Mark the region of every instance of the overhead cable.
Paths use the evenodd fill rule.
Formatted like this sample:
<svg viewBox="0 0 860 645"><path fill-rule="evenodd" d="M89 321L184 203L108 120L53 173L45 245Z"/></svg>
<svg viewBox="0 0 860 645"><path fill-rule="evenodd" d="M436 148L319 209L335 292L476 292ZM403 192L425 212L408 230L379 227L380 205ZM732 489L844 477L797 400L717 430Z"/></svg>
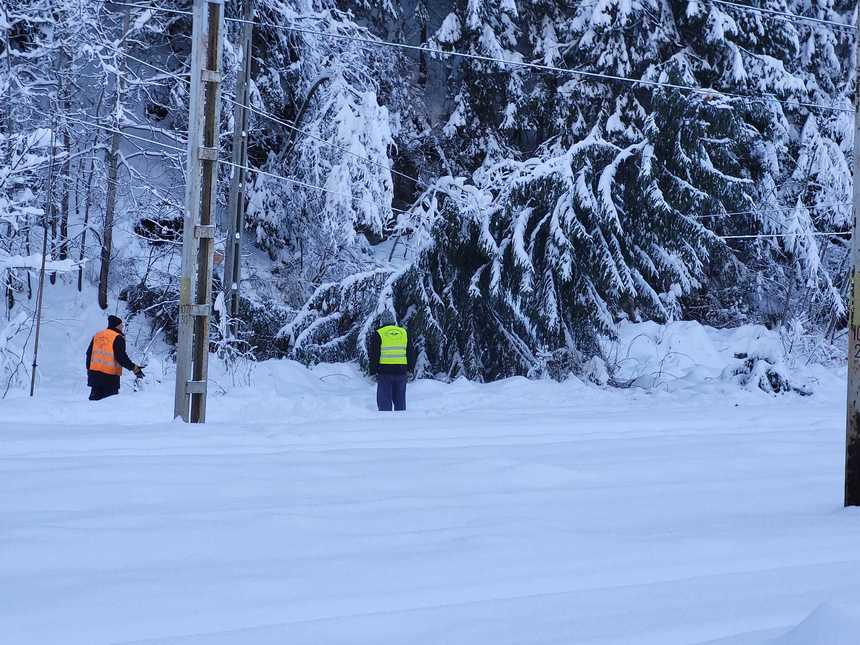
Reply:
<svg viewBox="0 0 860 645"><path fill-rule="evenodd" d="M749 95L667 82L633 78L578 69L565 68L544 64L499 58L478 54L432 48L420 45L412 45L391 41L378 40L354 35L336 34L306 28L278 25L271 23L248 21L241 19L227 19L242 23L249 22L258 26L267 26L287 31L315 35L320 37L353 41L371 45L392 47L427 53L434 55L458 57L473 60L561 74L573 74L589 79L622 82L634 85L642 85L650 87L674 89L712 96L719 96L750 101L771 101L790 106L854 113L853 108L843 108L791 99L782 99L772 93L763 93L759 95Z"/></svg>
<svg viewBox="0 0 860 645"><path fill-rule="evenodd" d="M302 134L327 146L340 149L349 155L388 170L393 174L410 180L417 185L424 184L420 179L399 171L388 165L351 151L347 146L330 142L299 127L294 123L282 119L268 112L250 105L246 105L223 93L222 98L234 105L241 107L292 130ZM126 57L150 68L160 73L167 75L187 84L191 83L190 79L159 67L141 59L126 54Z"/></svg>
<svg viewBox="0 0 860 645"><path fill-rule="evenodd" d="M224 165L238 168L311 189L352 199L356 197L320 186L253 167L246 166L222 159L217 159L217 162ZM851 235L852 231L832 231L824 232L814 231L816 232L781 234L752 234L715 236L723 240L738 239L777 238L807 236ZM105 125L72 118L68 118L69 121L97 128L129 138L183 153L187 152L181 148L128 133ZM389 206L390 210L400 213L408 214L410 211Z"/></svg>
<svg viewBox="0 0 860 645"><path fill-rule="evenodd" d="M83 125L94 127L132 139L159 146L185 154L187 150L161 142L131 134L127 132L98 123L94 123L86 120L81 120L71 117L66 117L67 120Z"/></svg>
<svg viewBox="0 0 860 645"><path fill-rule="evenodd" d="M232 104L242 107L272 121L331 147L337 148L352 156L386 169L394 174L410 180L417 184L425 184L420 179L398 171L390 166L353 152L343 145L330 142L300 128L293 123L279 118L272 114L249 105L243 104L224 94L223 98ZM693 219L720 218L740 215L757 214L762 215L795 210L798 206L788 206L764 210L760 209L752 209L728 212L715 212L698 215L687 215ZM126 54L126 57L163 74L190 85L190 79L159 67L141 59ZM852 202L842 202L838 203L820 204L804 208L811 209L819 209L829 207L851 206Z"/></svg>
<svg viewBox="0 0 860 645"><path fill-rule="evenodd" d="M350 199L358 199L351 195L313 184L256 168L239 164L220 158L216 160L219 164L234 167L280 180L304 187ZM188 151L174 146L128 133L118 129L96 123L71 118L68 120L81 124L97 128L129 138L183 153ZM409 213L410 211L389 206L390 210L400 213Z"/></svg>
<svg viewBox="0 0 860 645"><path fill-rule="evenodd" d="M238 18L224 18L228 21L312 35L320 37L361 43L377 47L388 47L427 53L436 56L447 56L492 63L514 67L568 75L570 74L593 80L612 81L657 88L666 88L712 96L718 96L749 101L771 101L790 106L831 111L854 113L854 108L844 108L792 99L782 99L771 93L763 93L759 95L750 95L653 80L639 79L578 69L564 68L545 64L500 58L478 54L448 50L346 34L338 34L300 27L288 26L262 21L249 21ZM191 12L128 3L114 2L120 5L174 13L187 14Z"/></svg>
<svg viewBox="0 0 860 645"><path fill-rule="evenodd" d="M853 202L839 202L837 203L831 203L819 204L811 206L789 206L766 209L753 209L721 213L715 212L699 215L689 215L690 218L695 219L720 218L741 215L778 213L803 208L810 210L833 207L852 206Z"/></svg>
<svg viewBox="0 0 860 645"><path fill-rule="evenodd" d="M313 184L260 169L235 163L227 160L219 159L219 163L225 165L266 176L276 179L285 181L293 184L350 199L356 199L354 196ZM410 211L389 206L389 209L395 212L408 214Z"/></svg>
<svg viewBox="0 0 860 645"><path fill-rule="evenodd" d="M806 16L789 12L753 6L730 1L731 0L710 0L715 4L730 6L738 9L777 16L793 21L809 22L828 25L836 28L845 29L856 31L856 26L846 23Z"/></svg>
<svg viewBox="0 0 860 645"><path fill-rule="evenodd" d="M856 26L849 23L807 16L790 12L754 6L728 0L711 0L712 3L728 6L742 10L782 17L790 21L801 22L808 22L826 25L841 29L856 30ZM154 10L183 15L193 15L193 12L162 7L155 7L142 4L111 1L111 4L130 7ZM579 5L574 8L586 8L596 5L596 1ZM225 20L236 22L247 22L238 18L226 17ZM260 22L261 25L277 27L282 27L271 23Z"/></svg>
<svg viewBox="0 0 860 645"><path fill-rule="evenodd" d="M818 236L847 235L852 235L851 229L846 231L832 231L822 232L818 231L799 233L777 234L758 234L736 235L716 236L723 240L734 239L776 238L795 237Z"/></svg>

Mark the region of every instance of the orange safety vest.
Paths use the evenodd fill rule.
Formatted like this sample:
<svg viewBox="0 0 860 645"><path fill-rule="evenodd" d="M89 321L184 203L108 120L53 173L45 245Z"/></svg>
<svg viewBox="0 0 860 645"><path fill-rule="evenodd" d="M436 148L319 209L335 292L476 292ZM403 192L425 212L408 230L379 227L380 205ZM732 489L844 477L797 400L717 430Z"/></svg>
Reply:
<svg viewBox="0 0 860 645"><path fill-rule="evenodd" d="M122 373L122 366L116 361L113 347L115 339L119 336L118 332L112 329L106 329L94 335L92 343L92 350L89 370L104 373L109 375L120 376Z"/></svg>

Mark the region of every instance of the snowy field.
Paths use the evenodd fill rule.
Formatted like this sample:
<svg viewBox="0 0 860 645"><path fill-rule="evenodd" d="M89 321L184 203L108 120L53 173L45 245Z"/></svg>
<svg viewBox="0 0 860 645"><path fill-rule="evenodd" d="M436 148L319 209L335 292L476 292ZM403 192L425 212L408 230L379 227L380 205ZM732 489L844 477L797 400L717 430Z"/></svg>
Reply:
<svg viewBox="0 0 860 645"><path fill-rule="evenodd" d="M326 366L310 371L288 361L262 363L253 374L253 388L239 387L210 399L210 424L192 427L173 422L170 376L135 393L126 382L121 397L90 405L79 371L60 369L80 362L86 336L67 331L97 329L96 320L78 319L74 325L47 325L43 381L35 402L16 392L0 404L0 623L3 643L85 645L130 643L190 645L435 644L846 645L860 643L860 511L841 508L845 386L837 370L812 371L813 396L772 396L705 376L720 373L716 331L688 330L663 339L662 367L685 378L657 391L604 389L572 380L562 384L514 379L492 384L419 382L412 386L407 414L381 416L373 410L373 384L350 366ZM656 343L638 332L625 360L647 363Z"/></svg>
<svg viewBox="0 0 860 645"><path fill-rule="evenodd" d="M256 388L212 399L210 424L194 427L169 422L171 403L168 383L92 406L81 386L46 391L36 404L17 397L2 404L0 575L0 622L6 643L157 643L194 644L407 643L520 644L524 643L691 644L727 638L726 643L855 644L860 634L860 512L841 509L843 395L838 378L811 397L773 397L752 392L690 394L605 391L577 383L533 383L518 379L490 385L418 383L411 389L408 414L381 417L371 409L372 385L345 365L309 371L287 362L265 364L254 374Z"/></svg>

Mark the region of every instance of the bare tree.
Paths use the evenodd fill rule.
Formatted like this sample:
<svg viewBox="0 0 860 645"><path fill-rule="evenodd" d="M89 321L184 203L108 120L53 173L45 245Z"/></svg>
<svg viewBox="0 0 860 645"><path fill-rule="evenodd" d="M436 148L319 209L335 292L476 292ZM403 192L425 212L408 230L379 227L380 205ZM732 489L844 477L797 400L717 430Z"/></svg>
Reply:
<svg viewBox="0 0 860 645"><path fill-rule="evenodd" d="M108 308L107 294L112 250L112 240L117 191L117 180L119 156L120 135L118 131L122 126L122 99L124 83L122 72L117 64L114 119L113 125L116 131L112 133L110 149L108 156L108 179L100 260L100 270L98 290L98 304L103 310ZM124 39L129 30L130 12L126 9L123 19L122 35Z"/></svg>

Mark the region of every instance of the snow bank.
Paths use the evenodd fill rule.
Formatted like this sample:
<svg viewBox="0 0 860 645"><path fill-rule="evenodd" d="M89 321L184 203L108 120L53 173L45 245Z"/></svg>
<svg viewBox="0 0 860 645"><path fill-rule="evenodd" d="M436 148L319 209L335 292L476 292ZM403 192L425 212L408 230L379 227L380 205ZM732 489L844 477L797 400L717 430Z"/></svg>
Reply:
<svg viewBox="0 0 860 645"><path fill-rule="evenodd" d="M26 256L16 255L0 255L0 270L9 269L24 269L39 270L41 267L42 257L39 253ZM77 261L69 259L61 260L48 259L45 263L45 267L46 271L57 272L68 272L78 270L86 261Z"/></svg>
<svg viewBox="0 0 860 645"><path fill-rule="evenodd" d="M817 608L802 622L789 632L773 641L771 645L857 645L860 641L860 605L849 606L831 603L824 603Z"/></svg>
<svg viewBox="0 0 860 645"><path fill-rule="evenodd" d="M172 381L153 368L147 387L100 402L88 403L80 361L85 332L55 319L46 328L45 376L34 400L21 395L0 402L0 585L15 590L0 605L4 643L83 645L319 645L548 645L692 645L739 634L722 645L770 645L772 628L796 625L830 597L860 599L860 514L840 508L845 387L824 388L813 397L774 397L732 386L728 393L601 388L572 379L561 383L514 378L492 383L420 381L411 385L407 413L382 415L374 411L374 385L352 365L322 365L310 370L288 360L258 364L251 386L218 388L229 376L213 358L213 390L205 427L172 422ZM816 617L821 630L851 633L846 617ZM801 632L798 640L774 645L819 645ZM80 316L70 300L67 316ZM81 327L98 324L100 313Z"/></svg>
<svg viewBox="0 0 860 645"><path fill-rule="evenodd" d="M661 325L654 322L634 323L624 321L617 326L618 341L604 343L604 350L616 384L641 388L674 391L745 389L777 393L791 391L802 394L810 394L822 380L832 381L835 371L816 365L789 366L779 333L759 325L749 325L727 329L716 329L691 321L679 321Z"/></svg>
<svg viewBox="0 0 860 645"><path fill-rule="evenodd" d="M48 285L39 383L34 400L22 388L0 402L0 586L15 590L0 602L4 644L301 645L542 645L553 643L604 645L691 645L714 641L724 645L843 645L856 630L848 609L812 610L835 597L860 602L860 513L841 509L845 387L836 372L823 372L814 397L774 397L719 377L744 352L779 358L777 340L764 329L712 330L691 323L622 325L618 369L671 374L634 389L599 387L573 378L563 382L514 378L491 383L419 381L409 385L407 413L382 415L375 411L374 383L350 363L307 367L286 359L255 364L250 384L240 385L217 357L211 358L211 390L205 427L172 422L173 374L166 347L155 346L145 386L136 392L126 379L120 397L88 403L82 357L90 335L104 324L105 313L92 306L92 295ZM129 354L138 360L151 338L147 323L129 322Z"/></svg>
<svg viewBox="0 0 860 645"><path fill-rule="evenodd" d="M606 363L597 358L590 362L582 379L570 378L563 386L578 396L600 396L602 384L621 385L626 397L635 392L736 397L740 395L762 396L773 391L813 393L825 388L842 388L845 368L787 361L779 333L754 325L730 329L714 329L695 322L683 321L668 324L623 322L617 326L618 340L604 345ZM259 396L264 393L267 404L287 414L309 419L321 393L332 396L331 415L341 418L375 414L364 390L373 383L354 364L322 364L310 369L290 360L275 360L243 364L229 371L214 354L210 361L211 398L229 397L234 408L243 408L254 418L259 412ZM96 307L92 292L78 293L59 284L46 284L45 307L40 354L42 358L37 387L73 392L76 399L86 390L82 358L92 334L105 325L107 313ZM148 363L145 400L161 388L169 391L174 369L169 347L151 341L153 332L147 319L135 318L126 326L130 357L140 363ZM9 370L1 366L18 365L24 342L27 346L17 385L27 382L33 337L27 334L30 319L19 321L14 311L15 325L0 324L0 377ZM461 380L449 385L424 379L413 385L413 391L433 393L445 408L456 409L474 395L477 384ZM557 392L558 383L514 378L481 386L480 392L510 389L550 405ZM129 389L135 379L124 373L124 388ZM121 309L112 312L127 318ZM779 388L771 387L775 378Z"/></svg>

